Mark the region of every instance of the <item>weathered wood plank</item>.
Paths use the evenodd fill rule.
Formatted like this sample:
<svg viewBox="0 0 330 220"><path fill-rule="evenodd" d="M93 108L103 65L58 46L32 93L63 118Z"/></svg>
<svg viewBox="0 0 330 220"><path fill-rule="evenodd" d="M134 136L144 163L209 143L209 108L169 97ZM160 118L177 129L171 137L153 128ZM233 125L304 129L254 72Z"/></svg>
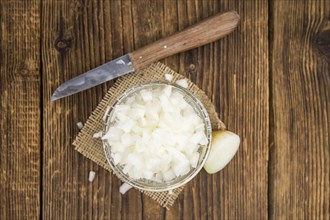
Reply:
<svg viewBox="0 0 330 220"><path fill-rule="evenodd" d="M102 98L110 84L105 84L73 96L51 103L50 97L55 88L61 83L69 79L101 64L113 58L115 51L120 51L121 43L114 47L114 36L117 32L121 32L121 26L111 26L111 21L117 18L118 14L111 14L112 2L88 1L69 1L49 0L42 3L42 13L44 17L42 21L42 32L43 36L42 47L43 72L44 128L43 193L43 218L48 219L106 219L120 217L121 197L117 194L120 183L117 179L113 179L109 173L75 151L72 145L74 138L79 131L76 125L78 121L84 122ZM88 183L88 172L93 169L96 173L96 177L93 183Z"/></svg>
<svg viewBox="0 0 330 220"><path fill-rule="evenodd" d="M40 2L36 0L29 1L19 0L14 1L4 0L0 2L0 20L1 24L0 31L0 98L1 102L0 109L0 207L0 219L39 219L40 213L40 162L41 158L40 129L40 36Z"/></svg>
<svg viewBox="0 0 330 220"><path fill-rule="evenodd" d="M241 138L241 146L236 156L229 166L219 174L219 180L213 183L213 187L219 187L220 198L215 200L220 204L220 210L217 211L221 218L238 219L267 219L268 200L267 202L268 182L267 167L269 148L268 144L269 134L269 78L268 23L268 1L242 1L236 2L230 1L229 4L220 5L220 7L235 8L241 16L241 25L233 37L225 41L221 41L218 58L218 62L215 61L215 67L220 74L214 77L214 81L218 81L212 89L215 101L219 110L221 116L228 129L238 133Z"/></svg>
<svg viewBox="0 0 330 220"><path fill-rule="evenodd" d="M84 122L96 106L112 83L110 82L56 102L52 104L49 100L50 95L59 84L71 78L123 54L133 49L133 35L130 13L130 1L112 1L77 1L73 3L66 1L49 1L43 4L42 12L53 19L43 19L43 36L44 36L42 57L44 66L44 103L45 112L44 128L45 140L43 176L44 180L44 192L43 217L62 219L72 218L77 219L129 219L141 217L141 194L137 191L130 191L125 197L119 194L120 181L108 173L74 151L71 145L75 136L79 132L75 124L79 121ZM94 170L97 174L93 183L88 182L88 170Z"/></svg>
<svg viewBox="0 0 330 220"><path fill-rule="evenodd" d="M271 62L272 77L274 136L270 159L270 219L330 219L330 175L329 168L330 164L329 119L329 108L330 94L329 90L330 80L330 71L329 58L325 52L323 57L322 52L330 51L329 46L319 39L326 34L329 40L329 31L330 1L312 0L307 1L293 0L291 1L274 1L272 9L273 19L272 23L273 29L272 58Z"/></svg>

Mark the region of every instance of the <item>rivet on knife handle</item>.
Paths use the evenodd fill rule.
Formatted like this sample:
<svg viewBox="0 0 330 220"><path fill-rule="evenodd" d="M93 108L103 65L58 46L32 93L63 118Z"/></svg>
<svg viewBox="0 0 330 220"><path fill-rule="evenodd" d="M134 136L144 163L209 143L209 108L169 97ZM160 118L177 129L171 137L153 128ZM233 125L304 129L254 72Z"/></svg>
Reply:
<svg viewBox="0 0 330 220"><path fill-rule="evenodd" d="M161 39L157 41L128 54L131 58L135 70L140 70L161 59L175 54L207 44L217 40L224 37L230 33L234 31L238 24L240 19L239 15L234 11L231 11L220 14L218 14L200 22L171 36Z"/></svg>

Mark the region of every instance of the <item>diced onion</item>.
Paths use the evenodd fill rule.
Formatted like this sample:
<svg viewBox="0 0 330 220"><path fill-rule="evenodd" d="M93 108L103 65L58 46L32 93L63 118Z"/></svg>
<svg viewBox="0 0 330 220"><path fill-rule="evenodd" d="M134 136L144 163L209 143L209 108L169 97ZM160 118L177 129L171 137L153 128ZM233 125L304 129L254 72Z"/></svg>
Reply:
<svg viewBox="0 0 330 220"><path fill-rule="evenodd" d="M78 122L77 125L77 126L80 131L83 127L83 126L82 122Z"/></svg>
<svg viewBox="0 0 330 220"><path fill-rule="evenodd" d="M101 131L93 134L93 138L101 138L102 137L102 133L104 132Z"/></svg>
<svg viewBox="0 0 330 220"><path fill-rule="evenodd" d="M173 80L173 75L171 74L165 74L165 79L170 82Z"/></svg>
<svg viewBox="0 0 330 220"><path fill-rule="evenodd" d="M88 176L89 182L93 182L93 181L95 177L95 172L94 171L90 171L89 174L89 178Z"/></svg>
<svg viewBox="0 0 330 220"><path fill-rule="evenodd" d="M205 133L205 126L202 120L180 92L176 91L173 86L167 85L162 88L153 88L143 89L135 93L123 103L115 106L113 114L114 120L112 125L102 139L108 142L111 147L111 156L114 164L123 167L123 172L134 179L145 179L152 180L157 182L170 181L176 178L187 174L193 169L197 167L200 155L199 148L208 144L208 139ZM182 80L181 86L188 85L187 80Z"/></svg>
<svg viewBox="0 0 330 220"><path fill-rule="evenodd" d="M181 80L177 80L176 83L178 85L184 88L188 88L188 83L187 79L179 79Z"/></svg>
<svg viewBox="0 0 330 220"><path fill-rule="evenodd" d="M124 183L120 186L119 190L121 194L125 194L128 190L132 188L132 186L126 183Z"/></svg>

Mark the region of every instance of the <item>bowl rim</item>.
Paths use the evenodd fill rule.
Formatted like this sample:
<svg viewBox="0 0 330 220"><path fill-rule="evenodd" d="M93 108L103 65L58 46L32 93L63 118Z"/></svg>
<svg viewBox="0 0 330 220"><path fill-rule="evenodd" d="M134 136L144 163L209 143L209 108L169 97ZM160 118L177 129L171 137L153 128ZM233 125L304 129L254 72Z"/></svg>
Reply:
<svg viewBox="0 0 330 220"><path fill-rule="evenodd" d="M159 192L170 191L178 188L184 185L194 178L202 169L207 159L210 152L212 137L212 130L211 121L209 116L207 110L201 101L188 89L176 84L166 81L153 81L139 84L129 88L116 98L116 100L110 108L109 112L105 112L105 117L104 124L102 132L102 137L107 132L109 124L108 122L109 118L112 114L111 113L114 109L117 104L124 98L141 89L147 86L155 86L159 85L164 86L168 85L180 90L195 102L199 108L203 115L203 121L205 125L205 130L208 140L208 144L204 146L206 148L205 153L199 165L195 168L193 172L188 175L180 181L173 184L170 184L172 180L162 186L150 186L144 187L132 178L130 179L128 175L123 173L118 167L111 162L110 146L106 141L107 140L102 140L102 144L103 148L107 161L111 168L113 173L122 181L140 190L154 192Z"/></svg>

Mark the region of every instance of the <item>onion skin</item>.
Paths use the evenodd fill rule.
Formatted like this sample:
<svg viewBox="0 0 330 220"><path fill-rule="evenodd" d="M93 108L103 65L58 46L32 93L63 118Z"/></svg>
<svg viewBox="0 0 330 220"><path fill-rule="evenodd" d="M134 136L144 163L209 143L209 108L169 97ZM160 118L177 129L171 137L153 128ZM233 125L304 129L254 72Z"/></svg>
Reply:
<svg viewBox="0 0 330 220"><path fill-rule="evenodd" d="M226 131L221 130L217 131L213 131L212 134L212 140L210 152L205 164L204 167L207 173L212 174L218 172L224 168L230 161L233 158L237 151L239 147L240 141L240 137L234 133L229 131Z"/></svg>

